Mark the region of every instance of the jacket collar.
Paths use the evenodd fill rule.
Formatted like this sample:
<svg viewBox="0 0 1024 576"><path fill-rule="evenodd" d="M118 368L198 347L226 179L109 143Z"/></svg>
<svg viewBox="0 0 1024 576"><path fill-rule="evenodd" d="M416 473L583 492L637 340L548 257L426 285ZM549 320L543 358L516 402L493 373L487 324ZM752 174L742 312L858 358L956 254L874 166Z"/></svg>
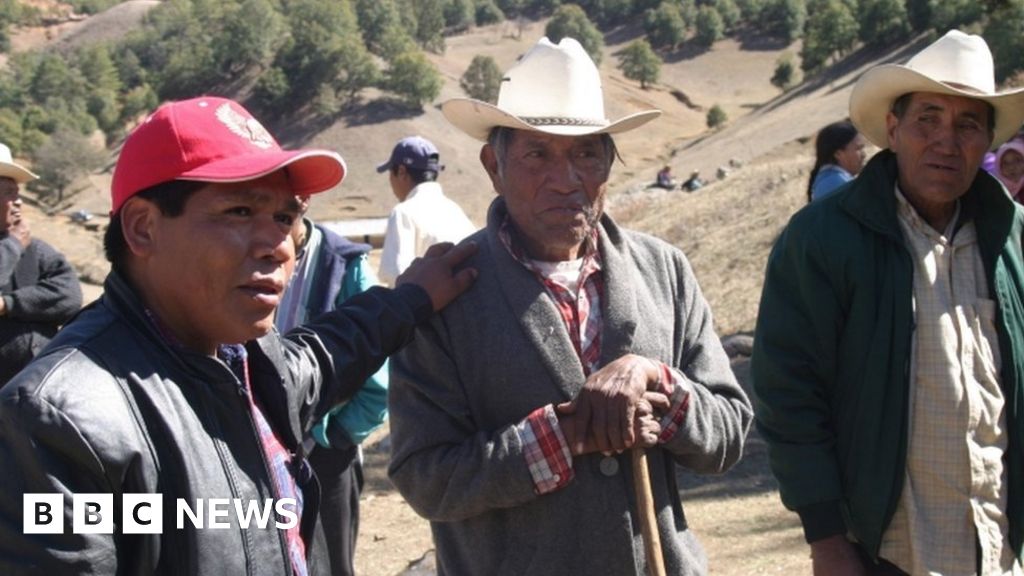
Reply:
<svg viewBox="0 0 1024 576"><path fill-rule="evenodd" d="M886 149L879 152L867 163L861 173L838 199L842 209L869 228L896 239L902 239L897 213L897 202L894 192L898 172L896 156L891 150ZM1005 242L1012 226L1017 208L996 179L980 168L978 173L967 192L960 198L962 214L976 219L979 239L984 247L999 249Z"/></svg>
<svg viewBox="0 0 1024 576"><path fill-rule="evenodd" d="M575 397L586 378L580 361L564 327L564 322L549 299L543 296L544 288L532 273L516 261L506 248L497 233L508 212L504 200L499 196L491 204L488 213L486 234L495 272L504 297L512 312L566 399ZM601 366L631 350L636 327L637 305L628 252L619 229L607 215L603 215L599 227L598 247L601 255L605 286L602 302L602 327Z"/></svg>
<svg viewBox="0 0 1024 576"><path fill-rule="evenodd" d="M162 350L169 364L173 364L183 374L209 387L226 398L237 395L238 380L230 368L221 360L171 345L160 334L154 323L148 318L144 304L126 278L112 270L104 282L103 303L135 330ZM249 359L251 391L260 397L266 415L289 448L294 448L301 437L301 427L290 404L294 402L281 385L284 379L278 367L286 365L284 352L275 331L271 331L267 336L245 343Z"/></svg>

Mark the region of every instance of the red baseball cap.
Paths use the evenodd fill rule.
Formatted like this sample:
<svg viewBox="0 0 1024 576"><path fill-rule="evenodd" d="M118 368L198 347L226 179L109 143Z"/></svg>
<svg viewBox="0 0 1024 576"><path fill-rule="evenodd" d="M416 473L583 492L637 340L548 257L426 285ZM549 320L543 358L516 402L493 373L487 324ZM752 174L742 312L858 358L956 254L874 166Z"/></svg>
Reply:
<svg viewBox="0 0 1024 576"><path fill-rule="evenodd" d="M173 180L184 180L217 183L242 182L257 179L287 166L289 179L296 195L304 196L328 190L341 182L346 174L346 164L339 154L325 150L283 150L270 133L241 105L231 100L217 97L201 97L188 100L167 103L158 108L127 137L115 166L111 191L112 206L111 214L115 214L126 200L144 189Z"/></svg>

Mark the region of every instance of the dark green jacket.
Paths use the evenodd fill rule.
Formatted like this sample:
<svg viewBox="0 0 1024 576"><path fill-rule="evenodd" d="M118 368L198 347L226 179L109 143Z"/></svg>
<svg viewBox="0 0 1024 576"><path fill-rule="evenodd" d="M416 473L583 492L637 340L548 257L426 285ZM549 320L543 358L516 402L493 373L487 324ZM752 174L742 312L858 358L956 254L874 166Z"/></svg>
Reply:
<svg viewBox="0 0 1024 576"><path fill-rule="evenodd" d="M905 474L910 356L914 320L912 312L913 266L898 223L894 185L897 171L895 155L884 150L869 162L859 177L834 195L814 203L797 213L779 238L769 259L755 338L753 369L757 426L770 446L770 460L785 505L800 515L808 542L848 531L875 557L898 502ZM1020 557L1024 513L1022 465L1022 389L1024 373L1024 268L1021 251L1022 212L993 177L981 170L961 203L961 214L974 219L991 294L998 304L997 325L1002 361L1001 380L1006 400L1008 447L1005 458L1008 472L1010 543Z"/></svg>

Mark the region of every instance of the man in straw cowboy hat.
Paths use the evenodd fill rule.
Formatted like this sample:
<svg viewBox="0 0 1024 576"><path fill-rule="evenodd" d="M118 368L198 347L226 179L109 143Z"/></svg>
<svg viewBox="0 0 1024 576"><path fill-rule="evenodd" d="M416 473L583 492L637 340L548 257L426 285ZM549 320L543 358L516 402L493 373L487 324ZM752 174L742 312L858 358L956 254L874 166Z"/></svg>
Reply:
<svg viewBox="0 0 1024 576"><path fill-rule="evenodd" d="M326 574L326 552L317 514L319 489L304 456L303 437L328 408L350 395L411 335L414 327L463 290L473 277L472 268L453 274L451 269L474 250L471 244L448 250L440 245L407 270L395 290L374 288L283 336L273 329L274 313L294 267L295 247L289 231L299 214L299 197L330 190L344 178L345 164L337 153L321 150L285 151L243 107L227 99L206 97L165 104L127 137L113 173L111 222L104 241L112 267L102 298L61 330L48 349L0 392L0 561L1 574L168 574L196 576ZM99 503L85 519L76 498ZM56 496L42 511L27 498Z"/></svg>
<svg viewBox="0 0 1024 576"><path fill-rule="evenodd" d="M753 369L758 425L769 444L771 464L785 505L799 514L812 554L815 574L1018 574L1024 524L1024 263L1021 251L1022 213L995 179L979 168L985 152L1014 134L1024 118L1024 91L996 92L991 53L982 38L952 30L902 65L881 65L859 78L850 98L850 117L862 134L883 150L870 160L856 180L797 213L779 238L769 260L755 339Z"/></svg>
<svg viewBox="0 0 1024 576"><path fill-rule="evenodd" d="M61 325L68 321L82 306L82 294L76 272L59 252L48 244L32 236L29 224L21 211L22 203L19 190L21 184L39 177L13 161L10 150L6 145L0 143L0 385L4 384L26 365L53 337Z"/></svg>
<svg viewBox="0 0 1024 576"><path fill-rule="evenodd" d="M706 574L705 554L686 524L676 482L676 464L700 472L723 472L739 459L752 414L712 326L710 311L684 255L664 242L620 228L603 212L607 182L616 151L612 135L638 127L660 114L649 110L614 121L606 119L598 70L577 41L566 37L557 46L544 38L505 74L496 107L470 98L447 101L442 108L450 123L484 143L479 156L498 196L490 206L486 227L471 237L481 248L468 262L479 270L477 283L430 323L420 327L410 347L392 359L390 396L392 444L391 479L417 512L431 520L439 574L616 574L644 574L646 562L627 448L646 445L664 563L672 575Z"/></svg>

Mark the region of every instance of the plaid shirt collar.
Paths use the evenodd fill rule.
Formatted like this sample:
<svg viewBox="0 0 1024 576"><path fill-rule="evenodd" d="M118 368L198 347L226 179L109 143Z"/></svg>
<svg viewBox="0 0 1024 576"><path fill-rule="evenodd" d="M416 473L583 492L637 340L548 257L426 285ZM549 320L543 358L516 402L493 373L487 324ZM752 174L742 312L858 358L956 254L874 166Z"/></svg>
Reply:
<svg viewBox="0 0 1024 576"><path fill-rule="evenodd" d="M532 272L548 293L565 325L571 342L581 363L584 373L588 375L598 368L600 362L602 317L601 302L604 291L601 257L598 247L599 228L595 227L584 241L582 263L575 293L545 275L528 256L517 239L510 219L507 214L499 227L498 235L505 247L515 260Z"/></svg>
<svg viewBox="0 0 1024 576"><path fill-rule="evenodd" d="M515 230L510 217L506 214L499 227L498 235L505 248L514 259L536 275L543 283L546 279L539 269L530 258L518 237L518 233ZM598 249L599 227L595 225L583 243L583 263L581 267L580 284L581 288L589 275L602 270L601 254Z"/></svg>

